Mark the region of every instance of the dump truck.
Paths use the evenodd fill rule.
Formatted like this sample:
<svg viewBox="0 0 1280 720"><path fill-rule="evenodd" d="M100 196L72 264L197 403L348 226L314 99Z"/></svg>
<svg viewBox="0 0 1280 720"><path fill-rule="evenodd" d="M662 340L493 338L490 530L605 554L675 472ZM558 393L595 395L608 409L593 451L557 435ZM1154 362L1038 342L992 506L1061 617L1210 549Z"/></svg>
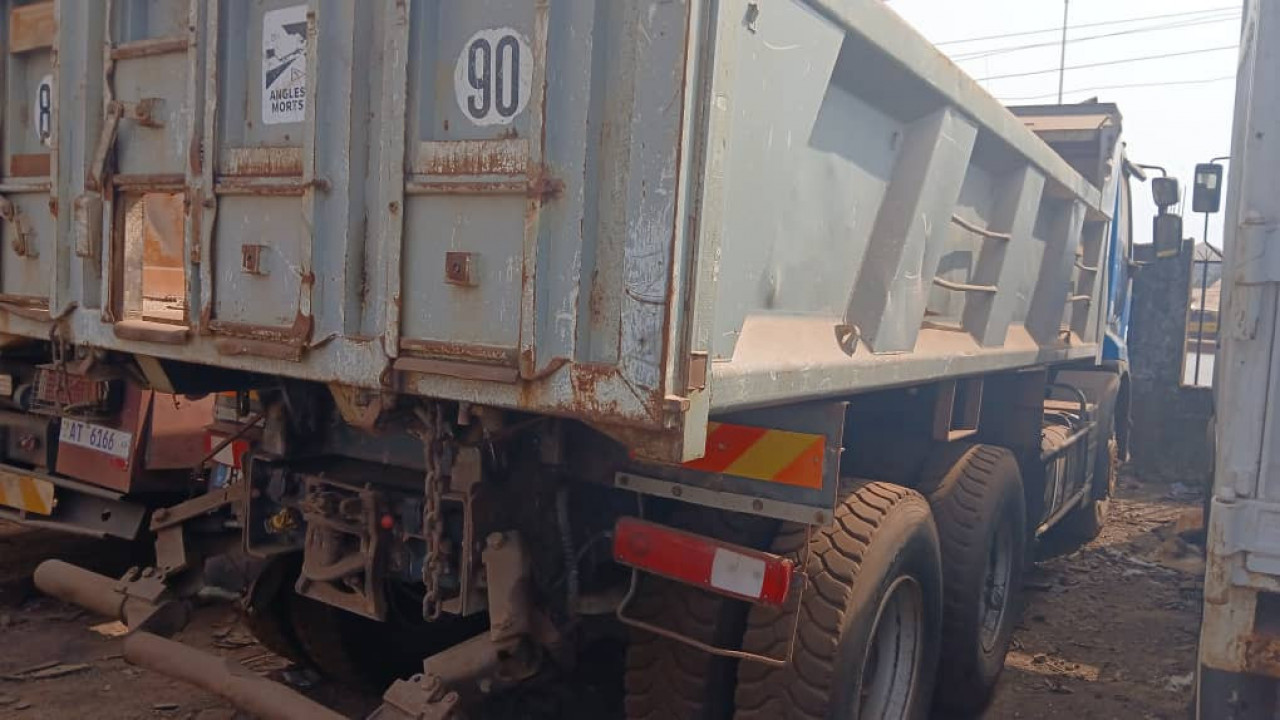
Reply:
<svg viewBox="0 0 1280 720"><path fill-rule="evenodd" d="M1000 672L1018 612L1020 582L1036 539L1051 529L1087 537L1099 532L1127 438L1129 383L1124 345L1133 234L1131 183L1147 176L1125 156L1120 110L1109 104L1004 108L878 0L437 3L417 1L0 0L6 40L0 294L0 334L39 343L62 338L67 364L91 354L159 392L221 399L215 450L233 471L185 500L149 513L156 563L113 579L50 560L34 576L43 591L127 622L129 660L209 688L263 718L332 717L288 688L245 675L171 639L193 598L232 593L262 643L337 680L390 682L375 718L460 717L487 697L570 668L596 639L625 636L627 717L921 718L935 705L966 712L984 705ZM1177 229L1171 178L1151 178L1162 205L1156 235Z"/></svg>
<svg viewBox="0 0 1280 720"><path fill-rule="evenodd" d="M1197 717L1242 720L1275 717L1280 685L1280 545L1276 480L1275 367L1278 318L1276 304L1279 279L1275 229L1280 210L1275 193L1276 165L1280 152L1275 134L1280 118L1280 81L1275 60L1280 47L1280 8L1269 2L1245 2L1229 175L1224 213L1224 245L1217 357L1214 367L1214 477L1208 507L1203 617L1200 631L1197 694Z"/></svg>

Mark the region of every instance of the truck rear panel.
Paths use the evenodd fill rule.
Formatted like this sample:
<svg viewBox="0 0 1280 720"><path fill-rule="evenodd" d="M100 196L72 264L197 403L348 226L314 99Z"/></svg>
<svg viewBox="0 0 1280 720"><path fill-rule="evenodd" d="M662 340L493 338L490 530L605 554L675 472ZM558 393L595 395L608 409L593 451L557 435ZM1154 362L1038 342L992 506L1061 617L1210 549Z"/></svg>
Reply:
<svg viewBox="0 0 1280 720"><path fill-rule="evenodd" d="M702 455L709 415L1097 355L1102 269L1115 172L1087 179L878 1L599 3L564 0L471 3L128 0L98 3L3 0L5 117L0 192L14 207L0 231L0 331L45 339L55 321L77 342L142 355L372 389L378 388L584 419L650 456L680 461Z"/></svg>

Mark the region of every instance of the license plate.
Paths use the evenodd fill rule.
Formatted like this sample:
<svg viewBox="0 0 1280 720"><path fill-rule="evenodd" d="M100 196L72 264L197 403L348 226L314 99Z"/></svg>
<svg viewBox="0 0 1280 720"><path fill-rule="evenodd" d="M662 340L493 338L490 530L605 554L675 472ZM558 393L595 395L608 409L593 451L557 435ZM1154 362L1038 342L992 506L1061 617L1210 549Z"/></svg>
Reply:
<svg viewBox="0 0 1280 720"><path fill-rule="evenodd" d="M59 442L89 449L125 460L129 460L133 434L114 429L77 420L62 419Z"/></svg>
<svg viewBox="0 0 1280 720"><path fill-rule="evenodd" d="M48 516L52 514L55 504L54 496L55 488L51 482L38 478L8 472L0 471L0 504L12 508L30 513Z"/></svg>

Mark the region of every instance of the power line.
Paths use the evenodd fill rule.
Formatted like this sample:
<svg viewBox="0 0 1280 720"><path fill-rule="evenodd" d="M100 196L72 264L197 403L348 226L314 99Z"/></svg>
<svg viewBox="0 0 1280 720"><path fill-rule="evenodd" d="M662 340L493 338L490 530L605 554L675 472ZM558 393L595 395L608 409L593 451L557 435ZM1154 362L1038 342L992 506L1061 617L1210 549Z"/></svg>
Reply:
<svg viewBox="0 0 1280 720"><path fill-rule="evenodd" d="M1124 24L1149 20L1156 20L1216 13L1229 10L1234 11L1239 11L1239 5L1233 5L1196 11L1162 14L1125 19L1073 25L1068 29L1077 29ZM1052 32L1056 33L1062 30L1061 25L1055 27L1037 30L996 34L984 36L947 40L933 43L938 46L949 45L1041 34Z"/></svg>
<svg viewBox="0 0 1280 720"><path fill-rule="evenodd" d="M1065 66L1065 70L1075 70L1162 59L1207 53L1211 52L1238 49L1238 44L1178 52L1108 61ZM1054 67L1048 69L998 75L976 78L980 82L1011 78L1026 77L1059 72L1062 68Z"/></svg>
<svg viewBox="0 0 1280 720"><path fill-rule="evenodd" d="M1067 39L1068 44L1121 36L1219 23L1238 20L1240 16L1239 12L1220 17L1179 21L1172 23L1072 38ZM965 52L950 56L954 61L968 61L1030 49L1059 46L1060 40L1048 41L1001 48Z"/></svg>
<svg viewBox="0 0 1280 720"><path fill-rule="evenodd" d="M1205 84L1235 79L1236 75L1226 75L1218 77L1192 80L1169 81L1142 83L1108 85L1073 89L1065 91L1069 94L1110 90L1169 86ZM1016 102L1056 98L1056 92L1031 96L1005 97L996 98L1001 102Z"/></svg>

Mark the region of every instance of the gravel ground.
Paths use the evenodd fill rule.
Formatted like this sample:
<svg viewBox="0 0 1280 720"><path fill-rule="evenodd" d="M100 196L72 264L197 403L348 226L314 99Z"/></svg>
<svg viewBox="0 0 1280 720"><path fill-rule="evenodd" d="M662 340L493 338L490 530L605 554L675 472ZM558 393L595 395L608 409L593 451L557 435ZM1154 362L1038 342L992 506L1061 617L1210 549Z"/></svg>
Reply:
<svg viewBox="0 0 1280 720"><path fill-rule="evenodd" d="M1189 711L1203 567L1198 548L1184 541L1195 533L1178 533L1200 502L1191 493L1124 477L1105 532L1084 548L1055 547L1051 539L1041 549L1042 559L1028 584L1026 609L995 698L984 719L1040 718L1045 720L1187 718ZM115 574L129 564L132 549L0 524L0 633L4 651L0 658L0 718L51 718L233 720L238 714L217 697L130 666L121 659L120 627L38 595L30 587L29 574L41 559L57 556ZM257 673L306 685L314 679L255 643L230 610L214 607L202 609L178 639L228 657ZM572 691L542 689L536 696L513 699L489 716L529 716L535 706L562 717L570 705L591 705L590 717L611 717L619 705L614 686L598 677L616 665L616 658L604 658L598 663L583 663L598 674L577 684ZM351 716L360 716L376 703L376 696L313 682L305 692Z"/></svg>

